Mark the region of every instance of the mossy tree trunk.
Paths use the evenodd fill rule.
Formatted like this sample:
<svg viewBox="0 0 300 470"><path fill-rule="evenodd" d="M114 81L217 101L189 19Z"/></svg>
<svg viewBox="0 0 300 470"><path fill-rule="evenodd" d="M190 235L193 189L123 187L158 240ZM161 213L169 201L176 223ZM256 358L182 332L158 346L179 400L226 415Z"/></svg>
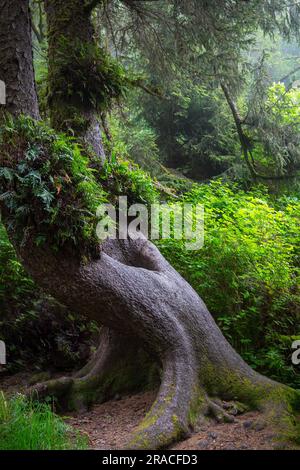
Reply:
<svg viewBox="0 0 300 470"><path fill-rule="evenodd" d="M88 43L91 47L95 44L94 31L89 3L83 0L45 0L48 29L48 59L49 65L48 90L51 123L54 129L66 132L81 138L91 146L102 162L105 158L98 115L95 109L95 103L87 102L84 98L85 75L87 71L83 69L77 83L73 79L68 66L72 69L70 62L73 56L69 53L75 46L75 41L79 48L79 52L83 53L85 47Z"/></svg>
<svg viewBox="0 0 300 470"><path fill-rule="evenodd" d="M150 381L155 375L155 368L160 371L160 384L156 399L150 411L129 441L128 447L153 449L165 446L184 435L200 415L209 412L216 415L223 413L215 398L239 401L258 408L284 432L294 432L294 412L299 406L299 393L258 374L249 367L225 339L203 302L192 288L170 265L151 242L145 239L131 240L108 240L102 245L98 258L85 263L66 250L54 251L48 246L37 247L33 233L21 245L15 244L15 248L25 267L39 285L75 312L83 313L103 326L101 341L97 352L88 365L73 377L66 377L37 385L29 392L41 395L55 395L63 404L77 408L104 399L120 391L133 389ZM50 80L54 80L55 73L51 69L55 62L56 41L62 29L67 28L71 47L71 36L83 34L82 18L90 25L90 16L86 15L79 19L77 15L84 12L81 8L85 2L49 0L47 6L50 37ZM67 116L56 121L55 113L63 108L62 96L54 95L50 102L53 123L58 130L64 129ZM24 111L19 99L15 98L16 113ZM81 128L77 136L88 140L89 130L85 134ZM87 110L77 106L77 112L86 117ZM68 5L72 12L64 11L64 5ZM85 31L93 34L89 26ZM99 132L92 135L100 139ZM31 88L35 84L31 76ZM71 111L70 120L75 116Z"/></svg>

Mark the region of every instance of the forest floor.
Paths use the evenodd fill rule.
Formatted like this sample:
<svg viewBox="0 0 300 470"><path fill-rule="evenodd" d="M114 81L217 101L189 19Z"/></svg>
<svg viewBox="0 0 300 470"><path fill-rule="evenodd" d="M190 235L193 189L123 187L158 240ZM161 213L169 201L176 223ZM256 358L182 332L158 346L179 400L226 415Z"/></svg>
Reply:
<svg viewBox="0 0 300 470"><path fill-rule="evenodd" d="M91 410L78 414L69 413L65 420L72 426L83 434L87 435L91 449L111 450L124 448L130 435L151 407L155 397L155 392L145 392L122 397L117 396L112 400L105 403L93 406ZM285 447L274 439L272 429L263 425L258 412L248 412L235 416L234 423L219 423L206 419L201 422L188 438L172 446L171 449L182 450L266 450L281 449ZM20 392L27 386L29 378L28 374L18 374L8 377L0 377L0 389L9 394Z"/></svg>
<svg viewBox="0 0 300 470"><path fill-rule="evenodd" d="M69 418L68 422L77 429L87 434L89 438L91 448L108 450L121 449L127 444L128 438L145 415L155 398L155 392L146 392L122 398L118 397L114 400L95 406L88 412ZM273 442L274 435L270 429L264 427L259 421L259 412L248 412L242 415L236 416L234 423L218 423L206 420L186 439L170 448L178 450L244 450L251 449L255 450L274 449L279 445Z"/></svg>

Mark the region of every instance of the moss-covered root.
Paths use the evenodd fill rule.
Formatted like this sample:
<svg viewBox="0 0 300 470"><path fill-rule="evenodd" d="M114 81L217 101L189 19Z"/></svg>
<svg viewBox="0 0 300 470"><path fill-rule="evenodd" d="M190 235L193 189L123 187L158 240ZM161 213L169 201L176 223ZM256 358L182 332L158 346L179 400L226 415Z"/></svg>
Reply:
<svg viewBox="0 0 300 470"><path fill-rule="evenodd" d="M182 415L174 405L172 394L168 396L159 395L159 398L155 401L150 410L131 436L127 445L125 449L136 450L140 449L144 450L165 448L172 443L177 441L184 437L188 432L188 421Z"/></svg>
<svg viewBox="0 0 300 470"><path fill-rule="evenodd" d="M160 449L168 447L169 445L182 439L188 435L192 429L195 422L198 419L200 410L208 410L208 401L205 397L204 391L194 395L193 400L186 404L185 411L183 414L183 409L175 406L175 397L170 390L170 395L164 396L160 393L150 410L142 421L138 426L130 438L126 448L132 450Z"/></svg>
<svg viewBox="0 0 300 470"><path fill-rule="evenodd" d="M69 411L77 411L81 412L87 410L93 403L101 403L112 398L117 394L127 393L140 390L148 385L154 385L157 379L155 370L147 375L138 375L137 369L131 365L127 367L119 368L114 367L109 371L91 371L86 375L82 377L62 377L35 384L26 390L26 396L41 401L48 397L52 397L59 409ZM145 371L149 372L149 368L145 367Z"/></svg>
<svg viewBox="0 0 300 470"><path fill-rule="evenodd" d="M73 379L70 377L61 377L57 379L52 379L47 381L38 383L28 388L25 394L28 398L42 400L50 396L54 397L58 399L67 395L71 389L73 385Z"/></svg>
<svg viewBox="0 0 300 470"><path fill-rule="evenodd" d="M72 377L63 377L36 384L28 389L25 394L28 397L42 401L49 397L53 399L58 409L66 411L75 411L82 412L87 410L93 403L100 403L111 398L124 390L129 391L132 385L129 374L126 377L128 381L126 384L119 379L121 375L119 371L112 370L110 374L89 374L83 377L78 378Z"/></svg>
<svg viewBox="0 0 300 470"><path fill-rule="evenodd" d="M224 399L237 400L251 409L260 411L260 415L257 424L267 426L271 428L274 435L274 440L285 442L285 445L290 444L293 448L296 443L300 444L300 428L299 424L300 414L300 391L274 381L267 378L249 369L245 369L246 374L229 371L219 371L219 375L213 368L208 368L206 376L210 378L206 382L205 387L211 396L217 396Z"/></svg>
<svg viewBox="0 0 300 470"><path fill-rule="evenodd" d="M234 416L222 408L221 400L217 398L211 399L201 388L197 393L190 405L185 419L178 413L178 409L174 408L173 396L165 397L159 396L149 412L137 428L127 444L126 449L155 449L164 448L185 437L193 428L195 424L204 418L211 418L218 423L223 422L231 423L235 421ZM273 387L268 387L257 386L255 393L256 397L260 396L255 403L253 399L237 402L237 406L243 411L255 409L261 412L255 424L271 428L274 435L274 442L281 448L300 449L300 392L275 383Z"/></svg>
<svg viewBox="0 0 300 470"><path fill-rule="evenodd" d="M183 349L169 352L164 358L163 363L161 383L156 399L146 416L138 427L129 441L126 448L131 449L155 449L164 448L181 438L188 433L190 421L190 411L197 397L198 377L197 362L194 362L193 355L186 351Z"/></svg>
<svg viewBox="0 0 300 470"><path fill-rule="evenodd" d="M165 448L174 442L178 441L186 436L188 432L187 424L180 421L179 417L175 413L171 416L164 415L164 411L162 408L161 415L156 416L150 412L138 427L131 438L126 447L126 449L135 450L152 450Z"/></svg>
<svg viewBox="0 0 300 470"><path fill-rule="evenodd" d="M274 440L288 444L294 447L297 443L300 444L300 428L299 424L300 412L300 392L282 384L273 381L250 370L244 374L229 371L225 372L220 369L218 375L216 370L211 368L207 370L205 388L208 392L210 396L219 397L226 400L236 400L251 409L260 411L260 415L257 424L270 427L274 435Z"/></svg>
<svg viewBox="0 0 300 470"><path fill-rule="evenodd" d="M165 448L175 442L187 436L193 429L200 419L209 417L217 422L234 422L234 416L228 412L219 404L220 400L208 397L204 389L198 386L194 388L191 400L183 404L179 408L176 404L176 390L170 385L168 394L160 392L149 412L137 428L127 444L126 448L131 449L154 449ZM243 409L247 408L239 404Z"/></svg>

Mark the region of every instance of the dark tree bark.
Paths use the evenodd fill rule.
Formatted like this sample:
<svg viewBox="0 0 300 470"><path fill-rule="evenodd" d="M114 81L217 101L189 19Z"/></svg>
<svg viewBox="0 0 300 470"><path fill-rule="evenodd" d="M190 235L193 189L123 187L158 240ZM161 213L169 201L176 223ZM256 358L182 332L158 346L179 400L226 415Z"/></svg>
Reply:
<svg viewBox="0 0 300 470"><path fill-rule="evenodd" d="M78 408L92 403L96 400L103 400L120 390L133 389L149 380L148 374L154 364L160 371L160 385L154 405L128 443L129 448L153 449L166 446L184 435L202 413L208 413L229 418L214 399L218 397L229 400L236 400L261 409L265 416L279 426L281 431L293 432L293 414L295 406L300 404L299 392L274 382L253 371L232 348L222 334L203 302L192 288L170 265L151 242L145 239L119 241L109 240L102 244L99 258L83 263L63 248L58 252L46 246L37 247L33 235L21 244L16 243L8 225L8 232L17 252L25 267L38 284L73 311L84 314L104 326L98 351L88 364L73 377L65 377L36 385L29 393L41 395L55 395L64 405ZM69 15L67 24L63 23L71 34L79 34L76 12L82 2L67 0L66 4L74 6L73 17L75 26ZM16 87L18 96L14 98L14 114L24 112L22 83L18 82ZM52 25L56 27L54 7L61 8L61 2L48 0L48 16ZM35 101L28 96L27 112L31 115ZM31 39L27 34L25 48L30 47ZM6 212L2 206L2 215L5 224ZM89 139L89 131L79 138ZM53 38L50 55L55 51ZM34 82L30 75L31 84L26 84L32 89ZM11 49L12 58L19 53ZM52 112L58 103L54 98ZM55 125L59 129L64 126L62 122ZM0 63L3 63L2 52L0 48ZM94 137L100 139L99 133L93 133Z"/></svg>
<svg viewBox="0 0 300 470"><path fill-rule="evenodd" d="M6 85L6 104L5 108L0 106L0 112L4 110L14 115L22 113L37 119L39 118L38 104L35 86L32 54L31 23L29 11L29 4L28 0L0 0L0 78Z"/></svg>

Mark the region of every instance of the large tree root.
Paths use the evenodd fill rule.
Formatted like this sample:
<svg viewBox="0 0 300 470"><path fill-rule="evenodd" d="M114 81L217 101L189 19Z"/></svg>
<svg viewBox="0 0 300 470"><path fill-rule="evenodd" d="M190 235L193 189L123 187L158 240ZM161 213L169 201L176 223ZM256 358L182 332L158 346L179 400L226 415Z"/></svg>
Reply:
<svg viewBox="0 0 300 470"><path fill-rule="evenodd" d="M261 411L257 426L271 426L275 439L287 442L295 449L299 436L295 416L300 410L300 393L292 389L255 375L252 380L243 378L237 374L228 372L223 377L209 368L206 372L210 381L201 381L198 375L194 383L193 372L186 367L184 358L178 361L175 357L170 356L165 362L160 387L152 407L128 441L126 449L153 449L164 448L188 435L203 417L208 417L218 422L234 422L236 412L228 412L223 406L221 400L247 405L243 409L253 409ZM54 396L62 408L82 410L93 403L104 401L113 397L117 394L137 390L149 383L147 375L142 376L142 382L137 383L137 377L141 378L141 369L137 368L134 373L128 374L124 363L117 369L110 369L111 357L106 362L99 350L88 366L72 378L66 377L37 384L28 391L29 395L37 397ZM211 379L215 383L211 389ZM110 331L104 333L110 336ZM147 372L150 363L146 365Z"/></svg>
<svg viewBox="0 0 300 470"><path fill-rule="evenodd" d="M185 434L200 416L208 413L220 419L226 417L217 404L216 398L235 400L262 411L264 418L274 424L283 434L291 436L295 433L294 413L300 402L299 393L259 375L249 367L227 342L202 301L195 292L167 262L150 242L141 239L123 241L109 240L103 245L100 259L84 265L65 254L59 257L50 251L39 253L36 247L19 250L30 273L52 294L75 311L86 312L90 317L105 325L100 346L94 358L74 377L39 384L32 389L40 395L53 394L67 407L81 409L96 401L103 401L120 392L133 390L149 382L148 373L154 362L161 371L160 387L153 406L128 443L129 448L144 449L165 447ZM42 256L44 260L42 270L40 260Z"/></svg>
<svg viewBox="0 0 300 470"><path fill-rule="evenodd" d="M102 327L98 349L89 362L80 370L71 377L63 377L36 384L28 389L26 393L30 397L42 399L50 396L54 398L58 409L84 411L93 403L101 403L124 393L141 390L159 383L159 372L154 362L134 338L125 337L110 329Z"/></svg>

